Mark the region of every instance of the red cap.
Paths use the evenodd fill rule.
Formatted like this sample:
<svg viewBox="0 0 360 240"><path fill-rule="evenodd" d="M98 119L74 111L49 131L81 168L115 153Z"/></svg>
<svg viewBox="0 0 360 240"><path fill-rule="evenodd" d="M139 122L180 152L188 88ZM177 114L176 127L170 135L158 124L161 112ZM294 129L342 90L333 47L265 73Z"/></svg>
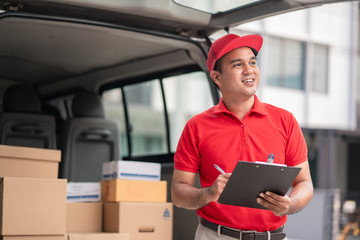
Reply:
<svg viewBox="0 0 360 240"><path fill-rule="evenodd" d="M248 35L240 37L240 36L233 34L228 34L218 39L214 42L213 43L210 49L208 54L207 65L209 72L214 69L214 68L216 61L229 52L237 48L243 47L247 47L251 48L256 51L255 56L260 50L263 42L263 38L259 35Z"/></svg>

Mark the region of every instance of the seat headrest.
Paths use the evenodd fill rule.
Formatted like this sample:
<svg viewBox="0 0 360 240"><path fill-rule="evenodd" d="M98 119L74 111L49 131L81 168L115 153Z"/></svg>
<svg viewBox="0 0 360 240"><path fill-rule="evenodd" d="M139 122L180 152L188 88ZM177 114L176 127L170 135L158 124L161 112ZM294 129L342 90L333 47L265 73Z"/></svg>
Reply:
<svg viewBox="0 0 360 240"><path fill-rule="evenodd" d="M41 105L39 96L35 90L32 86L24 85L13 85L7 88L3 96L3 107L5 112L13 112L34 113L41 113Z"/></svg>
<svg viewBox="0 0 360 240"><path fill-rule="evenodd" d="M96 93L88 91L84 91L75 95L72 102L72 109L73 117L92 117L103 118L105 117L103 104L101 99Z"/></svg>

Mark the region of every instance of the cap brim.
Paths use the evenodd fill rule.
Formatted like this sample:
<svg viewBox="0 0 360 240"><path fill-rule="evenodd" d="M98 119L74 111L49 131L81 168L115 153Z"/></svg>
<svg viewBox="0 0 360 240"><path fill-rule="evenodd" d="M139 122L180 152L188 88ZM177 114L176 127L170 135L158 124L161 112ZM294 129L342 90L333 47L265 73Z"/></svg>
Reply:
<svg viewBox="0 0 360 240"><path fill-rule="evenodd" d="M229 52L237 48L244 47L248 47L253 49L258 53L260 50L263 42L263 38L259 35L245 35L247 36L240 37L233 40L228 43L221 51L218 55L216 60L214 61L214 65L216 61ZM214 67L214 66L212 66L212 70Z"/></svg>

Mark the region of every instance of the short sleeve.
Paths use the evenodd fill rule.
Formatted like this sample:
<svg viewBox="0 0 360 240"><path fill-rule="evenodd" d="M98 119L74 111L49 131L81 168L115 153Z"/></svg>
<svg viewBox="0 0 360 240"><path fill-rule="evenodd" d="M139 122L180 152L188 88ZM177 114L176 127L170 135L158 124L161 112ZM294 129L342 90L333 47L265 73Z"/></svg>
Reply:
<svg viewBox="0 0 360 240"><path fill-rule="evenodd" d="M198 147L198 139L194 134L189 121L185 126L181 136L178 143L177 149L175 153L174 160L174 168L179 170L191 172L198 172L200 163L200 159Z"/></svg>

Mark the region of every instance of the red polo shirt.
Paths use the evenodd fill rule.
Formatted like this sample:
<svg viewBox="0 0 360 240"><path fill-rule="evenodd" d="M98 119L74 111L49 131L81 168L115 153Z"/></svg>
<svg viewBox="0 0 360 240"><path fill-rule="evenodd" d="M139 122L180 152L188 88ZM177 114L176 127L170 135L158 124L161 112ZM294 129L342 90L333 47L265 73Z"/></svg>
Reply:
<svg viewBox="0 0 360 240"><path fill-rule="evenodd" d="M274 154L274 163L286 164L291 167L307 161L307 147L300 127L293 115L285 110L259 101L255 95L255 102L250 112L241 120L228 110L221 99L219 104L202 113L198 114L188 121L184 129L178 144L174 159L176 169L195 173L199 172L200 180L202 187L208 187L212 185L220 173L214 167L215 163L226 172L232 172L238 160L249 161L266 161L270 154ZM271 211L219 204L213 201L206 206L197 210L198 215L212 222L237 229L265 231L277 229L286 223L287 216L277 217Z"/></svg>

